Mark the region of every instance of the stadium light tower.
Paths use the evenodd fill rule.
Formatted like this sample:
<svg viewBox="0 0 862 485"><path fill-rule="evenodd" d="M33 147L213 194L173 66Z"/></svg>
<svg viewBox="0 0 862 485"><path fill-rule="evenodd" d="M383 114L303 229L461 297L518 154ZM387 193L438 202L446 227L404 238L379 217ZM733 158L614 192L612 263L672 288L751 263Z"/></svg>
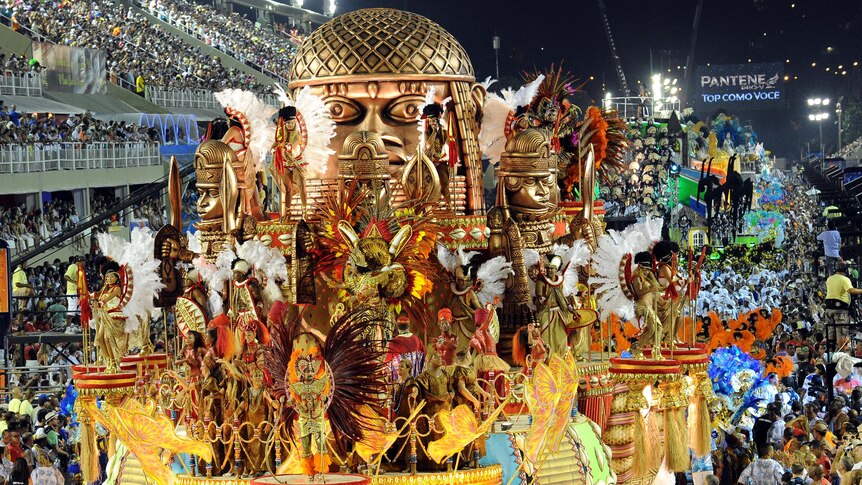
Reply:
<svg viewBox="0 0 862 485"><path fill-rule="evenodd" d="M821 160L825 159L822 129L822 121L828 119L829 115L827 111L821 111L821 108L824 108L830 104L830 99L828 98L815 97L807 99L808 106L817 111L809 114L809 120L818 122L820 145Z"/></svg>

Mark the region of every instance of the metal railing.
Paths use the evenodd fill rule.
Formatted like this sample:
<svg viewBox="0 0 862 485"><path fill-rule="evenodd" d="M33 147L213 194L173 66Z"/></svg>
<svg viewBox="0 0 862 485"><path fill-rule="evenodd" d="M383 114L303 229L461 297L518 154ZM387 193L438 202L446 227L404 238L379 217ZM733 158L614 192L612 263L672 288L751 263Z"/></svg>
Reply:
<svg viewBox="0 0 862 485"><path fill-rule="evenodd" d="M57 170L79 170L138 167L159 165L162 163L159 144L148 142L96 142L90 143L18 144L0 146L0 174L5 173L11 174L43 172Z"/></svg>
<svg viewBox="0 0 862 485"><path fill-rule="evenodd" d="M33 72L23 73L15 73L6 69L0 77L0 95L15 96L42 96L42 74Z"/></svg>
<svg viewBox="0 0 862 485"><path fill-rule="evenodd" d="M660 118L669 117L673 111L680 111L680 102L677 100L670 101L666 99L655 100L650 97L643 97L635 96L633 97L620 97L604 98L603 103L603 109L614 109L620 117L624 119L646 117L653 117Z"/></svg>
<svg viewBox="0 0 862 485"><path fill-rule="evenodd" d="M213 91L201 89L179 89L159 87L146 87L146 97L148 101L156 105L167 108L211 109L221 111L222 107L215 97ZM271 106L280 106L279 102L275 95L269 94L259 94L258 97Z"/></svg>

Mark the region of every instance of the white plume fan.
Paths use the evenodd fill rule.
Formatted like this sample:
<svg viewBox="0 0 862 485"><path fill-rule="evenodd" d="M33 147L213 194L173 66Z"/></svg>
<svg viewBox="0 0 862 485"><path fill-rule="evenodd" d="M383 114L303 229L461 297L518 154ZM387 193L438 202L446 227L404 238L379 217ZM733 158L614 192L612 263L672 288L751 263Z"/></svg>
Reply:
<svg viewBox="0 0 862 485"><path fill-rule="evenodd" d="M442 245L438 244L437 249L437 256L440 263L448 272L453 273L457 267L470 265L471 259L480 253L476 251L465 251L460 245L456 251L450 251Z"/></svg>
<svg viewBox="0 0 862 485"><path fill-rule="evenodd" d="M295 103L280 85L276 83L274 91L284 106L295 106L298 114L302 119L307 136L302 155L302 161L307 164L306 169L310 175L325 175L329 158L335 151L330 147L332 138L337 134L335 130L336 124L332 119L331 115L322 98L312 93L311 86L305 86L297 92Z"/></svg>
<svg viewBox="0 0 862 485"><path fill-rule="evenodd" d="M535 80L515 91L510 88L504 89L500 95L493 93L487 93L482 109L482 122L478 140L483 154L489 158L491 164L496 165L499 161L506 144L505 128L507 120L519 107L529 105L533 100L545 76L540 74ZM490 85L493 81L489 78L485 80Z"/></svg>
<svg viewBox="0 0 862 485"><path fill-rule="evenodd" d="M554 253L559 255L558 252L563 253L562 257L564 270L563 279L563 288L564 296L568 297L577 293L577 286L579 282L579 269L587 264L590 260L590 251L589 247L583 239L574 240L572 246L560 245L554 245Z"/></svg>
<svg viewBox="0 0 862 485"><path fill-rule="evenodd" d="M254 267L256 271L262 272L266 277L266 284L265 291L273 301L281 299L281 291L277 281L287 281L288 277L288 271L285 259L283 255L278 249L269 247L258 241L252 239L241 244L237 249L237 253L238 257L245 260Z"/></svg>
<svg viewBox="0 0 862 485"><path fill-rule="evenodd" d="M155 235L148 227L132 229L130 243L107 233L97 234L97 240L102 253L124 268L129 273L132 283L132 293L128 302L123 308L123 314L127 316L125 327L126 333L134 332L140 325L139 319L150 319L150 312L155 308L154 299L164 286L159 276L159 270L160 262L154 258L153 249L155 242Z"/></svg>
<svg viewBox="0 0 862 485"><path fill-rule="evenodd" d="M595 273L589 280L590 285L596 285L597 304L600 310L603 319L609 318L612 312L624 319L631 320L635 318L634 301L630 299L622 289L625 282L621 280L620 266L624 258L628 255L634 255L645 247L641 234L633 231L625 235L613 229L598 239L598 246L592 258L592 267Z"/></svg>
<svg viewBox="0 0 862 485"><path fill-rule="evenodd" d="M246 142L254 160L254 167L256 172L262 171L265 167L267 156L270 152L275 138L275 126L272 122L272 117L279 110L261 100L253 92L237 89L227 89L214 94L216 98L225 109L229 108L241 113L248 119L250 133Z"/></svg>
<svg viewBox="0 0 862 485"><path fill-rule="evenodd" d="M238 258L232 249L226 249L219 253L214 264L203 262L205 263L198 266L199 273L202 281L205 282L209 291L209 309L212 316L221 315L224 311L222 298L219 292L230 279L232 274L231 268L233 261Z"/></svg>
<svg viewBox="0 0 862 485"><path fill-rule="evenodd" d="M476 277L479 288L477 295L480 304L485 305L493 302L495 297L502 296L505 291L505 282L507 277L511 274L513 274L512 263L507 261L504 256L497 256L483 263L477 270Z"/></svg>

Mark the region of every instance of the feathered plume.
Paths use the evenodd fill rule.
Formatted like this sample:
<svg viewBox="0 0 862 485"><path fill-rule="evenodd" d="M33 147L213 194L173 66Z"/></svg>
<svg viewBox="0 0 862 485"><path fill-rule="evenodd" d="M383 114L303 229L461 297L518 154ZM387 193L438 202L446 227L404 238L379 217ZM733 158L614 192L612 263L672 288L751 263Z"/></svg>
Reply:
<svg viewBox="0 0 862 485"><path fill-rule="evenodd" d="M231 267L234 260L237 259L237 255L230 249L227 249L218 254L215 264L203 264L198 266L200 277L206 284L209 289L209 308L211 315L216 316L224 312L222 298L219 292L223 289L226 282L230 280L232 272Z"/></svg>
<svg viewBox="0 0 862 485"><path fill-rule="evenodd" d="M438 243L437 248L437 256L440 263L445 269L451 273L453 273L457 267L469 265L472 258L480 253L476 251L464 251L463 247L459 247L456 251L450 251L442 245Z"/></svg>
<svg viewBox="0 0 862 485"><path fill-rule="evenodd" d="M559 245L554 245L554 253L560 255L563 261L564 274L563 287L564 295L567 297L577 293L577 286L579 282L579 269L588 263L590 259L590 250L584 239L577 239L571 246Z"/></svg>
<svg viewBox="0 0 862 485"><path fill-rule="evenodd" d="M272 116L278 111L275 107L269 105L261 100L253 92L237 89L228 89L215 93L215 97L227 112L234 111L246 131L248 149L254 160L254 168L256 172L264 170L266 160L274 141L275 135L275 126L271 121Z"/></svg>
<svg viewBox="0 0 862 485"><path fill-rule="evenodd" d="M630 234L635 233L639 234L642 239L648 246L656 243L662 240L662 232L664 221L662 218L655 218L650 215L647 215L645 221L633 224L624 229L622 233L624 238Z"/></svg>
<svg viewBox="0 0 862 485"><path fill-rule="evenodd" d="M187 249L193 253L198 254L204 253L201 242L197 232L186 232L187 242Z"/></svg>
<svg viewBox="0 0 862 485"><path fill-rule="evenodd" d="M480 148L483 154L489 158L490 162L496 166L505 148L506 141L506 124L509 118L520 107L530 105L545 77L541 74L530 83L515 91L510 88L505 89L501 92L502 96L492 93L487 93L482 110L482 122L479 137Z"/></svg>
<svg viewBox="0 0 862 485"><path fill-rule="evenodd" d="M541 74L534 78L534 80L515 91L511 88L507 88L501 91L501 95L506 103L512 110L516 110L519 107L531 105L540 87L545 79L545 75Z"/></svg>
<svg viewBox="0 0 862 485"><path fill-rule="evenodd" d="M159 277L158 271L160 262L153 257L153 249L155 242L154 233L148 228L136 228L131 232L130 243L113 236L103 233L96 236L103 254L125 268L129 284L122 291L131 291L131 295L124 296L128 301L123 308L123 313L127 316L125 328L126 332L130 333L136 330L140 323L139 319L148 319L150 311L154 309L154 298L164 286Z"/></svg>
<svg viewBox="0 0 862 485"><path fill-rule="evenodd" d="M312 93L310 86L306 86L299 91L296 101L297 112L302 116L307 134L307 140L302 156L304 162L308 164L306 168L311 175L321 175L326 172L328 159L336 152L330 147L332 138L336 135L335 124L328 109L320 97Z"/></svg>
<svg viewBox="0 0 862 485"><path fill-rule="evenodd" d="M497 82L497 80L492 78L491 76L487 76L485 80L480 83L484 88L487 91L491 86Z"/></svg>
<svg viewBox="0 0 862 485"><path fill-rule="evenodd" d="M285 258L281 252L275 248L268 247L259 241L250 240L241 244L237 249L237 256L247 261L258 271L262 271L266 277L266 286L265 291L271 295L280 295L281 292L277 281L287 281L288 277L288 273Z"/></svg>
<svg viewBox="0 0 862 485"><path fill-rule="evenodd" d="M620 267L623 260L627 255L633 255L643 250L645 246L640 235L636 233L625 235L611 229L608 233L599 238L598 247L593 257L592 267L596 274L589 279L590 285L597 285L596 292L598 299L597 303L603 319L608 319L611 313L615 313L624 319L635 319L634 303L626 294L622 287L627 283L621 280Z"/></svg>
<svg viewBox="0 0 862 485"><path fill-rule="evenodd" d="M505 290L505 281L508 276L513 273L512 268L512 263L507 261L504 256L498 256L487 261L480 266L477 271L476 276L479 287L477 294L478 301L483 305L493 302L494 298L502 295Z"/></svg>

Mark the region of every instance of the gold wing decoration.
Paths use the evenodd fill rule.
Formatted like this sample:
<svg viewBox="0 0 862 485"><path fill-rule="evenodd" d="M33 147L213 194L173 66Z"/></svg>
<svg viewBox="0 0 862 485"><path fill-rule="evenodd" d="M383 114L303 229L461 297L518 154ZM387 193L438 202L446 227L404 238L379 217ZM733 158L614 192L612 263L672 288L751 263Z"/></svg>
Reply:
<svg viewBox="0 0 862 485"><path fill-rule="evenodd" d="M180 453L194 455L206 461L212 461L213 453L210 445L199 441L180 437L175 434L172 422L165 416L157 412L153 402L146 407L134 398L128 398L121 406L115 406L105 403L101 411L93 401L82 401L82 405L85 406L95 421L103 426L129 449L138 459L144 472L157 485L169 485L173 483L173 473L162 458L162 450L169 451L171 456Z"/></svg>
<svg viewBox="0 0 862 485"><path fill-rule="evenodd" d="M505 401L484 421L480 425L472 409L468 406L463 404L450 411L446 410L438 412L436 416L445 431L443 437L428 444L428 456L436 462L441 463L451 456L461 451L481 436L488 432L498 416L502 412Z"/></svg>
<svg viewBox="0 0 862 485"><path fill-rule="evenodd" d="M576 364L571 353L567 352L563 358L558 355L551 356L550 368L556 380L560 394L548 431L548 442L553 453L559 451L560 442L570 420L578 383L578 372Z"/></svg>
<svg viewBox="0 0 862 485"><path fill-rule="evenodd" d="M360 406L359 411L368 428L363 434L362 440L356 443L354 449L357 454L367 463L371 463L375 454L379 457L386 453L406 427L414 420L424 406L424 401L416 406L411 414L403 424L400 430L394 427L387 427L388 421L375 412L371 406L367 405Z"/></svg>
<svg viewBox="0 0 862 485"><path fill-rule="evenodd" d="M554 420L555 412L561 393L553 372L549 366L543 363L539 363L534 370L532 380L525 384L524 396L529 408L532 419L531 424L524 438L524 447L525 459L531 463L538 464L548 441L549 429Z"/></svg>

